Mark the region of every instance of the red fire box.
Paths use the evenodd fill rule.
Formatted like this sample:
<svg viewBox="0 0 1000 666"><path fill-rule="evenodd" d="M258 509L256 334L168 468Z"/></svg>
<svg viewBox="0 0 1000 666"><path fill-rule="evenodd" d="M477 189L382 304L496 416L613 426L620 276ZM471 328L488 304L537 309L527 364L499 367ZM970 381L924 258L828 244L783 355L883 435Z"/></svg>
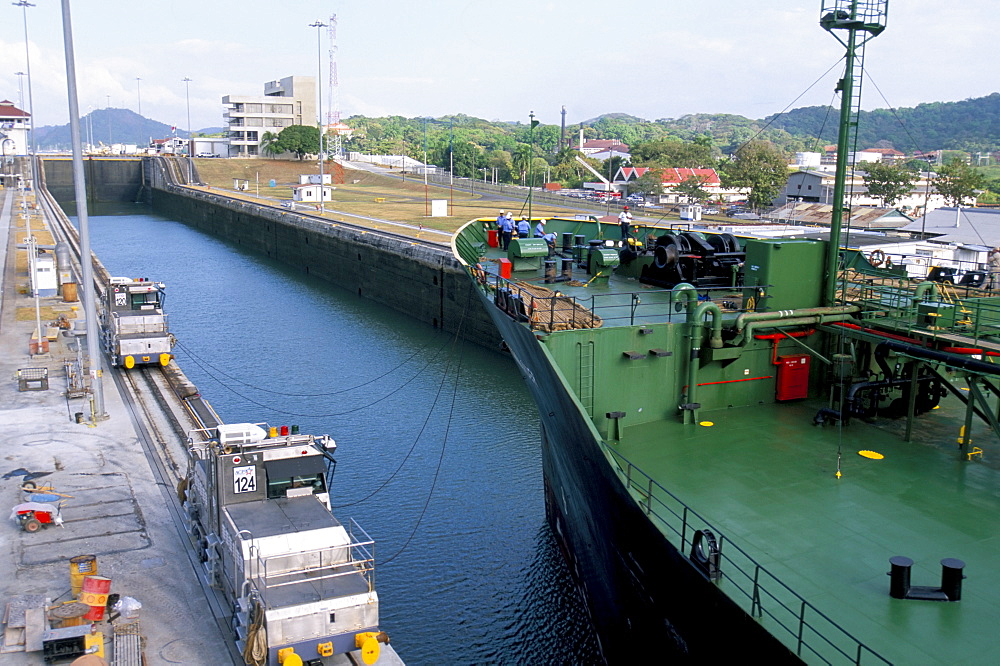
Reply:
<svg viewBox="0 0 1000 666"><path fill-rule="evenodd" d="M512 271L512 263L509 259L503 258L498 259L499 267L499 274L501 278L507 279L511 279Z"/></svg>
<svg viewBox="0 0 1000 666"><path fill-rule="evenodd" d="M808 398L809 373L811 356L806 354L782 356L778 358L779 364L777 374L776 399L780 401Z"/></svg>

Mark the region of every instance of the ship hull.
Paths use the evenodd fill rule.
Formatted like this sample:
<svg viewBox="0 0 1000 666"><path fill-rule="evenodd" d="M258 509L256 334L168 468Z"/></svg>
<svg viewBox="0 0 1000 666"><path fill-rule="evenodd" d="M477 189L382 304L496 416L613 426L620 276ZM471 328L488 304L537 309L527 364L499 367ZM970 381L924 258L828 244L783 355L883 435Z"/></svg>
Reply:
<svg viewBox="0 0 1000 666"><path fill-rule="evenodd" d="M735 658L755 654L767 657L772 663L802 663L793 653L733 601L665 537L631 496L590 430L588 416L579 408L532 331L501 312L483 292L476 290L512 353L539 408L542 425L542 457L547 518L566 555L577 584L584 596L605 659L612 663L637 658L648 658L651 649L671 660Z"/></svg>

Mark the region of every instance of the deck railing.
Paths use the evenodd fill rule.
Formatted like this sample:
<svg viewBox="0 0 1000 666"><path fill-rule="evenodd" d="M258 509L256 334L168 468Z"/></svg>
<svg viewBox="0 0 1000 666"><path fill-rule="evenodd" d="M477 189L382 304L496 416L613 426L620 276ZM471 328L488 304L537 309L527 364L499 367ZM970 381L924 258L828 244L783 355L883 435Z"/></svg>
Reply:
<svg viewBox="0 0 1000 666"><path fill-rule="evenodd" d="M606 447L626 486L645 513L656 521L663 532L673 540L679 551L690 556L695 546L696 534L710 532L716 540L718 559L717 585L748 614L759 619L764 627L801 657L810 662L867 664L891 662L863 643L801 596L763 566L751 555L669 491L611 447Z"/></svg>
<svg viewBox="0 0 1000 666"><path fill-rule="evenodd" d="M543 330L567 330L592 327L594 319L613 325L634 325L640 323L683 321L687 318L687 297L679 296L677 291L666 289L653 289L636 292L591 293L586 299L553 292L559 288L559 282L546 285L545 293L540 295L538 288L531 284L509 280L483 270L478 279L494 297L495 304L514 318L531 323L532 328ZM734 313L743 312L744 294L751 295L755 287L698 288L699 300L712 300L725 311Z"/></svg>
<svg viewBox="0 0 1000 666"><path fill-rule="evenodd" d="M374 590L374 541L352 518L347 526L350 543L264 557L256 551L251 564L251 581L258 594L266 602L268 590L300 583L362 575L370 592Z"/></svg>
<svg viewBox="0 0 1000 666"><path fill-rule="evenodd" d="M937 296L933 298L927 293L918 299L915 295L913 282L896 278L875 276L855 273L845 279L838 294L843 301L863 305L858 319L890 325L905 331L919 331L924 335L931 333L960 335L976 341L1000 337L1000 301L989 293L963 285L936 283Z"/></svg>

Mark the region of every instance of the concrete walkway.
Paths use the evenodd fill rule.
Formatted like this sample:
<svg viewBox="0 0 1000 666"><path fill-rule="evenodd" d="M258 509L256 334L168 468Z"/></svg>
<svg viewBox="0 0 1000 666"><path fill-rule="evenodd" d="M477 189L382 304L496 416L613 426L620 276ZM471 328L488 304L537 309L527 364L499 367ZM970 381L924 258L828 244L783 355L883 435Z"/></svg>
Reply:
<svg viewBox="0 0 1000 666"><path fill-rule="evenodd" d="M33 480L70 496L62 510L65 525L45 527L33 534L22 531L12 519L0 524L1 611L14 595L40 595L57 603L70 599L69 558L79 555L96 554L99 573L112 579L111 592L133 597L142 603L140 618L147 663L206 664L229 663L228 652L192 570L187 551L167 508L175 489L158 485L141 447L128 410L105 369L105 401L110 418L95 425L75 422L74 414L91 412L84 398L67 399L64 361L75 359L77 340L62 333L52 342L49 353L30 357L28 342L34 326L33 300L25 293L28 280L25 251L15 249L25 231L18 212L21 196L14 191L0 189L0 260L2 287L0 318L0 419L3 435L0 468L0 508L5 519L13 506L23 501L21 487L25 472L44 475ZM15 376L20 368L45 368L48 372L48 390L20 391ZM43 324L61 313L75 317L74 304L63 304L59 297L42 298ZM2 664L43 664L41 652L0 653ZM103 622L96 627L104 633L107 657L111 657L111 628ZM37 214L31 225L38 229Z"/></svg>

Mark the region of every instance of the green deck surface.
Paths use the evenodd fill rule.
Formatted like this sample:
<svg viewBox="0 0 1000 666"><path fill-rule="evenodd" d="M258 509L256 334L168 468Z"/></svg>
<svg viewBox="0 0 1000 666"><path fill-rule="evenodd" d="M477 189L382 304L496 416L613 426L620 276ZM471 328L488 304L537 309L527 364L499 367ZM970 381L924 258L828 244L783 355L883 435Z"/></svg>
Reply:
<svg viewBox="0 0 1000 666"><path fill-rule="evenodd" d="M881 418L873 425L854 418L849 426L813 426L813 416L827 404L814 381L809 400L774 404L773 384L716 384L725 363L704 359L699 401L710 405L728 402L740 391L748 391L751 407L701 409L697 420L714 422L713 426L683 425L677 411L677 385L687 382L682 376L685 332L673 336L672 358L622 362L622 350L666 346L662 322L684 323L686 310L667 291L616 276L593 278L577 266L573 281L545 285L573 298L603 318L602 331L553 333L545 343L571 384L581 381L573 345L593 345L585 357L598 380L589 391L597 430L608 433L604 411L626 410L632 419L654 413L664 418L639 424L622 421L621 439L608 447L633 465L630 490L640 505L648 502L648 477L701 517L723 540L723 589L750 613L753 565L731 546L736 545L780 582L764 583L778 601L764 594L762 623L795 650L801 601L781 588L782 583L862 643L895 664L997 662L997 619L1000 615L1000 465L997 437L977 418L971 441L986 453L969 461L961 456L956 442L966 409L953 395L946 396L938 409L916 419L912 442L903 441L905 421ZM961 602L898 600L889 597L889 558L898 555L913 559L912 585L939 587L942 558L958 558L967 564ZM683 506L654 489L651 518L676 546L684 538L686 552L694 530L706 524L693 518L682 528ZM748 378L773 375L769 348L759 345L739 358ZM893 331L909 336L923 325L905 295L896 298ZM805 620L854 660L856 645L808 608ZM923 329L922 336L952 344L992 346L978 329L975 338L960 338L965 332ZM817 654L801 653L808 663L845 662L808 628L803 634ZM873 324L886 316L885 295L871 285ZM481 260L492 274L502 251L482 246ZM606 329L649 324L657 331L648 336ZM512 280L544 284L540 271L514 272ZM857 454L865 448L886 456L872 461ZM552 220L548 226L558 231L579 224ZM801 353L803 349L785 341L781 353ZM607 237L618 240L617 228L604 227ZM881 663L874 656L862 655L861 663ZM638 390L622 389L633 377ZM840 450L842 478L836 478ZM973 305L1000 311L995 304Z"/></svg>
<svg viewBox="0 0 1000 666"><path fill-rule="evenodd" d="M820 402L715 411L701 416L716 425L708 427L662 422L626 429L616 450L686 503L803 597L874 650L896 663L986 663L995 661L995 627L1000 605L1000 533L1000 475L989 463L961 461L943 409L918 419L922 442L903 442L893 433L856 421L846 428L810 426ZM967 563L962 602L953 603L890 599L889 594L889 557L902 554L914 560L912 584L936 587L940 581L940 559L953 556ZM884 460L870 460L857 454L863 448L885 454ZM842 450L842 478L836 479L838 445Z"/></svg>

